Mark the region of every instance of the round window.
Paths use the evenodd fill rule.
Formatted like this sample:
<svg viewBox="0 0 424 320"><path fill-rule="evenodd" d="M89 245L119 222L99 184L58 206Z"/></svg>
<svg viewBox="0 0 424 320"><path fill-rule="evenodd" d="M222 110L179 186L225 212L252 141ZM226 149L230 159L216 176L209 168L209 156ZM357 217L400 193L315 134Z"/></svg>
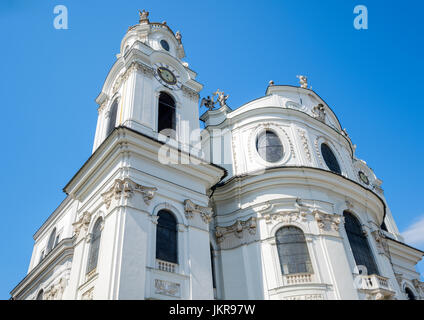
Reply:
<svg viewBox="0 0 424 320"><path fill-rule="evenodd" d="M336 173L341 174L341 170L337 160L334 154L330 148L327 144L323 143L322 145L321 143L321 153L325 162L327 166L331 171Z"/></svg>
<svg viewBox="0 0 424 320"><path fill-rule="evenodd" d="M268 130L259 134L256 141L256 147L259 154L265 161L273 163L280 161L283 156L283 147L279 138L274 132Z"/></svg>
<svg viewBox="0 0 424 320"><path fill-rule="evenodd" d="M169 51L170 48L168 42L165 40L161 40L160 43L163 49L167 51Z"/></svg>

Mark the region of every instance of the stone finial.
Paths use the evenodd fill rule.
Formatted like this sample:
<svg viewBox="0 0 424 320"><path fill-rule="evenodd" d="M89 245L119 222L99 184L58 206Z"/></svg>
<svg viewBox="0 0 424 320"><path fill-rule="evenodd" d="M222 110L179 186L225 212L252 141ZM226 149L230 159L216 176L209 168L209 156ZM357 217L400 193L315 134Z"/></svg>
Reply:
<svg viewBox="0 0 424 320"><path fill-rule="evenodd" d="M139 23L149 23L148 16L149 16L149 12L144 10L144 8L141 12L139 9L139 17L140 15Z"/></svg>
<svg viewBox="0 0 424 320"><path fill-rule="evenodd" d="M163 21L162 24L165 25L168 23L165 21Z"/></svg>
<svg viewBox="0 0 424 320"><path fill-rule="evenodd" d="M272 80L269 81L269 86L273 86L274 85L274 81Z"/></svg>
<svg viewBox="0 0 424 320"><path fill-rule="evenodd" d="M301 87L306 89L308 86L307 77L302 75L299 75L295 76L299 79L300 85Z"/></svg>

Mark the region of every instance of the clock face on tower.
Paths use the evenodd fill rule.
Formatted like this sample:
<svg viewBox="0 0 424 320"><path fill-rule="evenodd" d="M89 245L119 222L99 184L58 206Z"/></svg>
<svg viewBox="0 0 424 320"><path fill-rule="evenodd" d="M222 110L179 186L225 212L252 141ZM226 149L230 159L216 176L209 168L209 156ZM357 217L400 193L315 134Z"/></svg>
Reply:
<svg viewBox="0 0 424 320"><path fill-rule="evenodd" d="M156 65L155 74L156 79L163 85L168 88L173 90L181 88L181 84L179 80L179 76L176 70L171 67L171 66L161 63L157 63Z"/></svg>
<svg viewBox="0 0 424 320"><path fill-rule="evenodd" d="M160 78L168 84L172 85L176 84L176 80L177 82L175 75L168 69L164 67L160 67L157 69L158 75L159 73Z"/></svg>

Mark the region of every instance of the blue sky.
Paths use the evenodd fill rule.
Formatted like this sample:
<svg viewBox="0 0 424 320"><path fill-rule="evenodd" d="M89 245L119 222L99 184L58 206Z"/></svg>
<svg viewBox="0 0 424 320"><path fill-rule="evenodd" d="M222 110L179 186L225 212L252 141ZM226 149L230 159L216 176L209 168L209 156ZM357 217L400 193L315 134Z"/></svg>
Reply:
<svg viewBox="0 0 424 320"><path fill-rule="evenodd" d="M26 275L31 255L33 242L32 236L64 198L63 187L91 154L97 116L95 100L119 49L120 42L128 27L138 22L138 9L148 9L151 21L166 21L172 29L181 31L188 62L204 86L202 97L219 88L229 94L228 104L234 108L263 95L271 78L277 84L298 85L296 75L306 74L313 89L331 106L357 146L357 156L365 160L383 182L386 197L400 230L406 234L409 243L424 250L424 209L420 201L423 194L423 182L424 132L421 127L424 110L422 95L424 57L422 36L424 29L422 18L424 2L403 1L392 4L386 1L297 1L119 1L18 1L2 0L0 4L1 76L0 82L3 137L3 150L0 164L3 169L0 187L2 203L0 233L0 299L8 299L10 290ZM369 12L369 29L359 31L353 28L353 8L360 3L366 5ZM53 29L54 5L67 5L69 17L69 30Z"/></svg>

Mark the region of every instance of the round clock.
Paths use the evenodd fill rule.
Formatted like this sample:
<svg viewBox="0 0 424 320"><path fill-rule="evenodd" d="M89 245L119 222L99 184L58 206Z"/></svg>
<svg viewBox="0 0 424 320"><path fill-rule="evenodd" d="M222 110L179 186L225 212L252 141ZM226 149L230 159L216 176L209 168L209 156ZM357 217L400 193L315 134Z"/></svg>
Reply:
<svg viewBox="0 0 424 320"><path fill-rule="evenodd" d="M366 174L361 171L359 171L358 174L361 181L367 185L369 185L369 180Z"/></svg>
<svg viewBox="0 0 424 320"><path fill-rule="evenodd" d="M181 85L180 77L175 69L171 66L167 65L163 63L156 63L155 66L155 70L154 75L157 80L164 86L172 90L176 90L181 88L182 83Z"/></svg>
<svg viewBox="0 0 424 320"><path fill-rule="evenodd" d="M168 84L171 85L175 85L177 81L177 80L174 74L168 68L164 67L158 67L157 71L160 78Z"/></svg>

